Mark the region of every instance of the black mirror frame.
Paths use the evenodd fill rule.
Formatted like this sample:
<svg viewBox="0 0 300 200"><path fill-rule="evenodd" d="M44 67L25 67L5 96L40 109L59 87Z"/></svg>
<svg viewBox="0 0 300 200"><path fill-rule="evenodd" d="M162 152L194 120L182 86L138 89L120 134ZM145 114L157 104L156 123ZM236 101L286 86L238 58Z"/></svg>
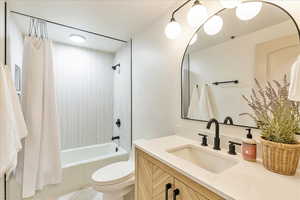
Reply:
<svg viewBox="0 0 300 200"><path fill-rule="evenodd" d="M220 10L212 15L204 21L201 25L194 33L188 43L185 49L184 53L182 57L181 66L180 77L181 75L181 115L181 119L186 120L202 122L209 122L206 120L192 119L184 117L183 106L183 75L182 77L184 59L190 43L194 36L204 25L209 19L225 10L227 10L227 8L224 8ZM250 1L243 1L243 3L248 2L260 2L274 6L280 9L284 12L290 17L294 24L296 28L297 29L299 42L300 42L300 30L298 25L296 21L290 13L286 10L280 6L274 3L266 1L248 0ZM258 127L254 127L250 126L233 124L233 125L220 122L220 124L229 126L233 126L245 128L249 128L258 129Z"/></svg>

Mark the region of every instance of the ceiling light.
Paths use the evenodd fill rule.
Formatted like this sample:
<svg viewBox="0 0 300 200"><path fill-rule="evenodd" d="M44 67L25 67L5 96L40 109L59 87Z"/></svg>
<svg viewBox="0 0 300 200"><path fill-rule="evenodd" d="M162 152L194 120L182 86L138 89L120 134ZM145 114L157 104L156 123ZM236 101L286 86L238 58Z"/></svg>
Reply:
<svg viewBox="0 0 300 200"><path fill-rule="evenodd" d="M216 15L214 16L207 21L204 25L204 30L206 34L210 35L214 35L220 32L223 26L223 19L219 16Z"/></svg>
<svg viewBox="0 0 300 200"><path fill-rule="evenodd" d="M196 33L191 40L189 44L189 45L193 45L197 40L198 39L198 35Z"/></svg>
<svg viewBox="0 0 300 200"><path fill-rule="evenodd" d="M86 38L80 35L73 34L72 33L69 37L70 40L76 43L82 43L86 41Z"/></svg>
<svg viewBox="0 0 300 200"><path fill-rule="evenodd" d="M240 0L220 0L220 2L224 8L233 8L237 7L240 3Z"/></svg>
<svg viewBox="0 0 300 200"><path fill-rule="evenodd" d="M201 4L198 0L197 0L193 3L195 4L190 9L187 17L189 25L193 27L197 27L200 26L202 21L208 16L208 12L206 7Z"/></svg>
<svg viewBox="0 0 300 200"><path fill-rule="evenodd" d="M261 10L262 6L262 2L245 2L247 3L243 3L237 6L236 11L236 16L241 20L249 20L253 18L258 15Z"/></svg>
<svg viewBox="0 0 300 200"><path fill-rule="evenodd" d="M168 24L165 29L165 33L168 38L171 39L175 39L180 35L181 31L181 27L179 23L177 22L176 22L175 18L172 18L170 22Z"/></svg>

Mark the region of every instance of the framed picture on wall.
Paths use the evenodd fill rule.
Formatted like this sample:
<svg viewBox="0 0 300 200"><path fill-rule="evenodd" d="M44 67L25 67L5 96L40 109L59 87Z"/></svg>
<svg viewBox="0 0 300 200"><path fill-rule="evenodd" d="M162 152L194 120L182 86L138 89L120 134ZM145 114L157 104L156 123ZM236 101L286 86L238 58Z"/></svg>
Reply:
<svg viewBox="0 0 300 200"><path fill-rule="evenodd" d="M21 91L21 86L22 76L21 78L22 74L21 69L18 65L15 65L15 87L18 93L22 92Z"/></svg>

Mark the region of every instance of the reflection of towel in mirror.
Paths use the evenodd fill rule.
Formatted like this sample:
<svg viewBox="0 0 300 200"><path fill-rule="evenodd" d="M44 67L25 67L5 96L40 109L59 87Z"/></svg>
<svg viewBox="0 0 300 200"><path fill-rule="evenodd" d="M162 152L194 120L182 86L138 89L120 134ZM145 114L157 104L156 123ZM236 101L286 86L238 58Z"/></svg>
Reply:
<svg viewBox="0 0 300 200"><path fill-rule="evenodd" d="M190 103L188 113L188 118L193 119L200 119L201 115L200 110L200 92L198 87L197 85L193 88L192 93L192 95L190 101Z"/></svg>
<svg viewBox="0 0 300 200"><path fill-rule="evenodd" d="M291 80L289 89L289 93L288 98L293 101L300 101L300 55L299 55L296 61L293 65L291 69L291 75L290 80Z"/></svg>
<svg viewBox="0 0 300 200"><path fill-rule="evenodd" d="M211 100L208 89L208 85L206 84L205 83L202 87L201 91L200 102L199 101L200 107L200 118L198 119L208 120L216 117L214 113Z"/></svg>

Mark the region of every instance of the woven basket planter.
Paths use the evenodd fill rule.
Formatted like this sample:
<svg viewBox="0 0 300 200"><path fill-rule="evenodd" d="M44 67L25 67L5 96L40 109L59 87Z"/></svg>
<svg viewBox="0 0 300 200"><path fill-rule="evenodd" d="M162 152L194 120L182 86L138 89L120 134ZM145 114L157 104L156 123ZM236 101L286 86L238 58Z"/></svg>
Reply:
<svg viewBox="0 0 300 200"><path fill-rule="evenodd" d="M273 172L278 173L283 175L287 175L291 176L295 175L297 169L300 156L300 143L298 144L287 144L277 143L270 141L264 140L266 139L261 138L262 150L262 158L264 167L269 170Z"/></svg>

